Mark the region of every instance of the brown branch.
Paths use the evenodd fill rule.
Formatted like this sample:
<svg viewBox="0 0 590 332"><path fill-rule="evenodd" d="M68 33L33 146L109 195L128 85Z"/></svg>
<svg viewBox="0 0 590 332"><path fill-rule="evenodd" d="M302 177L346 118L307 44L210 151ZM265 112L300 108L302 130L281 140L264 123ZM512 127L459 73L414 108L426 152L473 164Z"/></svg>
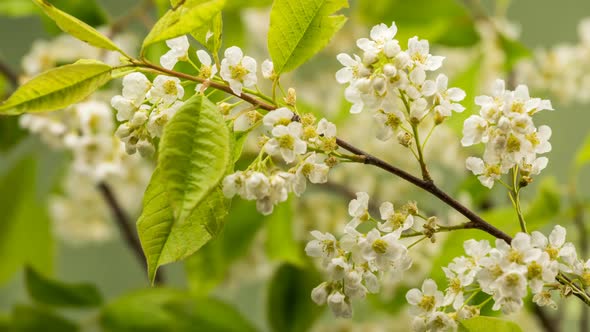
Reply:
<svg viewBox="0 0 590 332"><path fill-rule="evenodd" d="M560 330L559 326L558 321L549 316L547 312L541 307L535 304L533 310L535 315L539 320L541 324L545 331L550 332L559 332Z"/></svg>
<svg viewBox="0 0 590 332"><path fill-rule="evenodd" d="M147 268L147 264L140 241L131 224L131 220L123 209L119 204L113 191L106 182L100 182L97 186L104 199L111 210L115 220L123 239L127 245L132 251L144 268ZM162 275L162 270L156 275L155 284L161 284L165 281Z"/></svg>
<svg viewBox="0 0 590 332"><path fill-rule="evenodd" d="M19 83L18 74L14 71L5 63L1 61L0 62L0 74L1 74L6 77L14 89L16 89L19 85Z"/></svg>

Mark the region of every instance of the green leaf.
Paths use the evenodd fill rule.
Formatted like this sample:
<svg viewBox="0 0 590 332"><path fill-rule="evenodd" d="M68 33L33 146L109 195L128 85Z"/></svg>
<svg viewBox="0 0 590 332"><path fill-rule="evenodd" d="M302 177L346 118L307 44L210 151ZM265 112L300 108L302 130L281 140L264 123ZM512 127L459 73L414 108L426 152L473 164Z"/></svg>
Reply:
<svg viewBox="0 0 590 332"><path fill-rule="evenodd" d="M312 290L322 282L321 278L317 271L310 267L303 269L286 264L281 266L275 273L270 284L267 307L269 324L273 332L301 332L306 331L311 327L313 323L322 313L322 309L312 302L310 295Z"/></svg>
<svg viewBox="0 0 590 332"><path fill-rule="evenodd" d="M411 1L399 0L374 0L372 1L360 1L355 4L359 8L352 13L360 16L360 20L369 26L382 23L389 24L394 20L398 28L398 32L396 36L401 45L407 45L407 40L415 35L422 39L427 39L430 43L458 47L471 46L476 44L479 40L479 35L476 30L472 17L465 7L455 0L415 0Z"/></svg>
<svg viewBox="0 0 590 332"><path fill-rule="evenodd" d="M513 68L515 64L522 59L525 58L531 57L532 55L531 51L523 45L520 41L512 39L500 33L498 34L499 42L500 46L504 52L506 57L504 64L504 70L509 73Z"/></svg>
<svg viewBox="0 0 590 332"><path fill-rule="evenodd" d="M267 226L267 235L266 250L269 259L281 262L286 262L298 266L304 266L303 249L294 237L294 226L293 222L294 216L293 202L290 200L277 206L272 214L268 217Z"/></svg>
<svg viewBox="0 0 590 332"><path fill-rule="evenodd" d="M74 37L91 45L99 48L116 51L117 51L123 54L125 53L108 38L89 25L73 16L58 9L46 0L33 0L64 32L68 33Z"/></svg>
<svg viewBox="0 0 590 332"><path fill-rule="evenodd" d="M182 221L221 181L229 165L233 165L230 147L230 133L221 114L215 105L202 95L196 95L185 103L172 120L166 125L165 132L160 143L158 164L175 217L178 221Z"/></svg>
<svg viewBox="0 0 590 332"><path fill-rule="evenodd" d="M82 60L72 64L66 65L49 70L37 76L24 84L20 87L4 102L0 106L0 114L14 115L26 112L38 112L56 110L80 101L84 99L96 90L111 80L111 67L98 61L90 60Z"/></svg>
<svg viewBox="0 0 590 332"><path fill-rule="evenodd" d="M191 34L200 44L204 46L215 56L217 56L222 43L222 37L223 25L222 14L223 13L219 12L211 19L209 23L192 32ZM208 39L207 36L210 31L212 34Z"/></svg>
<svg viewBox="0 0 590 332"><path fill-rule="evenodd" d="M227 201L224 197L219 185L226 172L233 164L229 130L216 106L200 94L190 98L166 126L159 148L160 154L157 168L153 175L144 197L144 209L137 223L139 234L148 263L148 274L151 281L154 277L157 269L161 265L182 259L192 254L207 242L218 234L227 211Z"/></svg>
<svg viewBox="0 0 590 332"><path fill-rule="evenodd" d="M209 242L193 255L186 260L185 265L189 287L194 293L201 295L206 295L223 280L227 273L231 264L246 254L258 231L264 223L265 217L259 214L256 209L256 203L252 201L240 200L234 200L224 228L218 237Z"/></svg>
<svg viewBox="0 0 590 332"><path fill-rule="evenodd" d="M0 15L17 17L22 16L27 16L36 14L37 8L33 3L29 1L17 0L3 0L0 4Z"/></svg>
<svg viewBox="0 0 590 332"><path fill-rule="evenodd" d="M522 329L514 322L492 317L479 316L464 320L459 322L459 331L462 332L522 332Z"/></svg>
<svg viewBox="0 0 590 332"><path fill-rule="evenodd" d="M51 272L53 267L53 246L50 229L50 222L43 197L39 197L35 191L39 184L39 178L34 160L27 155L27 157L16 161L13 167L7 170L2 170L2 166L12 163L9 157L0 156L0 201L0 211L2 211L2 217L0 221L0 257L2 257L2 264L0 264L0 284L5 282L24 265L30 265L41 271Z"/></svg>
<svg viewBox="0 0 590 332"><path fill-rule="evenodd" d="M105 307L102 311L100 317L100 323L105 331L118 332L141 332L196 331L219 332L237 332L241 331L250 332L256 331L244 317L232 307L218 300L211 298L196 298L189 295L184 291L162 288L153 288L134 292L123 296Z"/></svg>
<svg viewBox="0 0 590 332"><path fill-rule="evenodd" d="M79 327L72 322L60 316L51 310L45 308L16 305L13 311L12 324L12 329L8 331L29 332L39 331L48 332L74 332L79 331Z"/></svg>
<svg viewBox="0 0 590 332"><path fill-rule="evenodd" d="M343 8L348 8L347 0L276 0L273 4L270 16L270 29L268 35L268 47L273 63L275 72L279 74L285 72L291 71L302 64L326 46L334 34L343 26L347 19L342 15L332 15L337 11Z"/></svg>
<svg viewBox="0 0 590 332"><path fill-rule="evenodd" d="M26 284L29 295L36 301L43 304L60 307L81 307L85 308L98 306L102 304L102 296L94 285L86 284L74 284L70 285L43 277L41 274L37 273L34 269L27 267L25 273Z"/></svg>
<svg viewBox="0 0 590 332"><path fill-rule="evenodd" d="M180 2L166 13L163 17L159 19L143 42L142 51L148 46L159 41L163 41L187 34L199 29L207 25L211 22L211 18L221 11L225 3L225 0L186 0Z"/></svg>

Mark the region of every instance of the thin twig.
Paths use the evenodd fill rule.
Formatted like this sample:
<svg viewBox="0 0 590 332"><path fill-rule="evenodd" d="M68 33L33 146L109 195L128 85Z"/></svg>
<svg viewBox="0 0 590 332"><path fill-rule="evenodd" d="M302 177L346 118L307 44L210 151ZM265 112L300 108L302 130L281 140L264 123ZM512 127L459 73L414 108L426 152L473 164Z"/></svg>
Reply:
<svg viewBox="0 0 590 332"><path fill-rule="evenodd" d="M107 183L101 182L97 186L104 199L111 210L117 225L123 238L128 246L133 252L143 267L147 268L146 258L145 258L141 244L131 224L131 220L123 209L119 204L114 193ZM161 270L155 277L155 284L162 284L164 281Z"/></svg>

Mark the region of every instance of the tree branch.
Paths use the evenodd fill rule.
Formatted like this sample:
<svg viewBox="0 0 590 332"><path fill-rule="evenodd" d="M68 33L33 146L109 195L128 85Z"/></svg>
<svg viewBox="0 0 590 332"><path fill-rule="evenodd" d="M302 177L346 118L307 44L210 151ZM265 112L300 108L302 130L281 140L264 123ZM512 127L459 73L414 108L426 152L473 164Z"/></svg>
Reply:
<svg viewBox="0 0 590 332"><path fill-rule="evenodd" d="M13 87L15 89L19 86L18 74L14 71L5 63L1 61L0 62L0 74L1 74L7 78L7 79Z"/></svg>
<svg viewBox="0 0 590 332"><path fill-rule="evenodd" d="M145 258L141 244L131 224L130 218L127 215L123 209L119 204L113 191L105 182L100 182L97 186L100 192L111 210L122 237L127 245L132 251L143 267L147 268L146 258ZM162 270L156 275L155 284L161 284L165 281L162 275Z"/></svg>

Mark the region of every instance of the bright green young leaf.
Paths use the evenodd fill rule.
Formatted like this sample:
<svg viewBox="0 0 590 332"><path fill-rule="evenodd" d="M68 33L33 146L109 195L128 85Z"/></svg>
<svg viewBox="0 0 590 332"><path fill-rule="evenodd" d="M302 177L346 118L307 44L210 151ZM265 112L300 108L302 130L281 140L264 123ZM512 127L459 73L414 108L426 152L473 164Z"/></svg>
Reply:
<svg viewBox="0 0 590 332"><path fill-rule="evenodd" d="M148 277L152 283L159 266L183 259L191 255L219 233L228 210L227 201L218 187L214 190L202 201L198 204L189 216L180 221L175 220L166 187L159 168L157 168L152 177L145 193L142 214L137 222L137 227L143 250L146 256L148 268Z"/></svg>
<svg viewBox="0 0 590 332"><path fill-rule="evenodd" d="M50 221L42 197L38 197L35 189L39 184L39 178L37 174L36 165L32 158L24 158L16 161L9 170L0 170L0 211L2 211L2 218L0 222L0 255L3 259L0 265L0 284L5 282L25 265L29 265L40 271L51 273L53 260L53 246L50 228ZM0 169L4 166L11 164L10 158L0 156Z"/></svg>
<svg viewBox="0 0 590 332"><path fill-rule="evenodd" d="M63 332L75 332L80 330L78 326L74 323L61 316L49 309L40 307L33 307L21 305L17 305L13 310L11 331L24 331Z"/></svg>
<svg viewBox="0 0 590 332"><path fill-rule="evenodd" d="M287 201L277 206L272 214L268 218L266 225L267 229L267 234L266 251L269 258L277 261L290 263L297 266L302 266L304 262L302 246L294 239L293 220L295 214L293 210L292 201Z"/></svg>
<svg viewBox="0 0 590 332"><path fill-rule="evenodd" d="M522 329L514 322L492 317L479 316L464 320L459 322L459 331L462 332L522 332Z"/></svg>
<svg viewBox="0 0 590 332"><path fill-rule="evenodd" d="M222 43L222 37L223 25L222 14L223 13L219 12L211 19L209 23L192 32L191 34L199 43L207 48L213 55L215 57L218 53ZM213 34L208 37L209 31Z"/></svg>
<svg viewBox="0 0 590 332"><path fill-rule="evenodd" d="M273 4L270 19L270 29L268 35L268 48L274 65L274 69L277 74L291 71L302 64L326 46L334 34L343 26L347 19L342 15L332 15L337 11L348 6L347 0L276 0Z"/></svg>
<svg viewBox="0 0 590 332"><path fill-rule="evenodd" d="M32 15L36 13L37 7L33 3L29 1L17 0L2 0L0 3L0 15L7 16L13 16L15 17Z"/></svg>
<svg viewBox="0 0 590 332"><path fill-rule="evenodd" d="M196 95L189 99L166 126L160 144L160 153L157 168L153 175L144 197L144 209L137 223L139 234L148 263L148 276L152 281L159 266L182 259L192 254L212 238L218 234L227 211L227 202L218 186L227 170L232 166L232 145L229 130L216 106L203 96Z"/></svg>
<svg viewBox="0 0 590 332"><path fill-rule="evenodd" d="M269 324L272 332L303 332L308 330L316 319L322 314L322 308L313 303L310 297L311 290L321 283L321 278L317 271L309 266L304 269L295 267L287 264L281 266L275 273L271 281L268 297L267 307Z"/></svg>
<svg viewBox="0 0 590 332"><path fill-rule="evenodd" d="M229 130L221 114L215 105L202 95L196 95L185 103L172 120L166 125L165 132L160 143L160 153L158 164L170 204L173 209L175 218L180 222L189 215L192 211L221 181L232 161Z"/></svg>
<svg viewBox="0 0 590 332"><path fill-rule="evenodd" d="M74 37L91 45L99 48L116 51L125 54L111 40L89 25L65 12L61 11L46 0L33 0L64 32L68 33Z"/></svg>
<svg viewBox="0 0 590 332"><path fill-rule="evenodd" d="M256 211L256 202L236 199L232 203L231 211L228 216L225 226L219 236L209 242L193 255L186 260L185 265L189 287L194 293L201 295L206 295L223 280L227 273L231 264L246 254L254 238L258 231L264 223L266 218Z"/></svg>
<svg viewBox="0 0 590 332"><path fill-rule="evenodd" d="M72 64L66 65L49 70L37 76L24 84L5 101L0 106L0 114L15 115L27 112L39 112L56 110L80 101L111 80L111 67L103 63L92 60L82 60Z"/></svg>
<svg viewBox="0 0 590 332"><path fill-rule="evenodd" d="M46 278L31 268L27 267L25 273L26 284L28 292L32 299L39 303L59 307L78 307L82 308L95 307L102 304L102 296L94 285L86 284L67 284Z"/></svg>
<svg viewBox="0 0 590 332"><path fill-rule="evenodd" d="M143 42L142 51L148 46L159 41L163 41L187 34L199 29L209 24L214 16L222 10L226 0L185 0L180 2L167 12L163 17L159 19Z"/></svg>
<svg viewBox="0 0 590 332"><path fill-rule="evenodd" d="M212 332L253 332L257 330L244 317L232 307L218 300L211 298L196 298L191 296L185 291L162 288L149 289L137 291L123 296L105 307L102 311L100 317L100 323L106 332L166 332L170 331L181 332L203 331Z"/></svg>

